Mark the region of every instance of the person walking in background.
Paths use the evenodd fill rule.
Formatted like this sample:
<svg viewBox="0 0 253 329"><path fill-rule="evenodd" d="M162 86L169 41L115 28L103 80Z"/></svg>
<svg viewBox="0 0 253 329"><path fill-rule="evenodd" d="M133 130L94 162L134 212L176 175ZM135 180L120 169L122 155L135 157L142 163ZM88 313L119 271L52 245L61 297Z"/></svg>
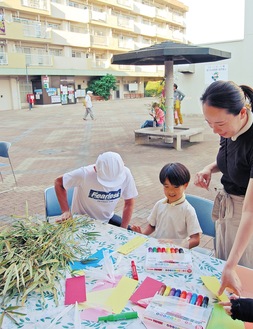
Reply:
<svg viewBox="0 0 253 329"><path fill-rule="evenodd" d="M168 163L161 169L159 177L160 181L164 188L164 193L166 198L164 198L158 201L153 208L147 220L148 224L143 232L139 226L130 226L133 231L147 235L154 233L153 237L160 239L183 240L184 242L180 246L191 248L198 246L200 242L200 233L202 233L195 210L185 198L185 194L184 193L190 181L190 174L188 169L181 163Z"/></svg>
<svg viewBox="0 0 253 329"><path fill-rule="evenodd" d="M201 98L204 117L206 121L213 130L213 132L220 135L220 147L215 161L207 166L195 175L195 185L208 190L212 174L222 172L221 181L223 188L217 195L214 202L213 214L213 218L216 222L216 253L217 257L227 261L224 268L221 280L221 286L217 294L222 293L226 287L232 289L237 295L241 296L241 283L236 271L237 264L253 268L253 185L253 117L252 113L253 95L253 89L248 86L243 85L239 86L231 81L216 81L209 86L203 94Z"/></svg>
<svg viewBox="0 0 253 329"><path fill-rule="evenodd" d="M147 120L142 124L141 128L151 127L155 126L156 127L162 126L164 122L165 118L164 111L160 108L158 103L156 101L152 106L152 111L153 112L149 113L153 118L153 120Z"/></svg>
<svg viewBox="0 0 253 329"><path fill-rule="evenodd" d="M92 108L93 108L93 106L91 96L94 93L91 91L87 91L85 98L84 105L86 109L83 119L83 120L87 120L87 116L90 115L91 119L94 120L95 120Z"/></svg>
<svg viewBox="0 0 253 329"><path fill-rule="evenodd" d="M174 117L175 125L178 126L182 125L183 123L183 119L181 111L181 102L184 98L185 96L181 91L176 88L178 88L177 84L174 83Z"/></svg>
<svg viewBox="0 0 253 329"><path fill-rule="evenodd" d="M29 110L32 110L34 102L34 94L27 94L27 99L29 106Z"/></svg>
<svg viewBox="0 0 253 329"><path fill-rule="evenodd" d="M106 152L99 155L95 164L88 165L64 174L55 179L55 190L62 212L61 218L58 222L66 220L72 217L72 214L86 214L94 219L106 221L110 224L127 228L131 218L134 206L134 200L138 194L134 180L130 170L126 167L120 155L114 152ZM124 199L122 218L114 213L116 207L121 197ZM67 198L67 190L74 187L74 190L71 211L69 208Z"/></svg>

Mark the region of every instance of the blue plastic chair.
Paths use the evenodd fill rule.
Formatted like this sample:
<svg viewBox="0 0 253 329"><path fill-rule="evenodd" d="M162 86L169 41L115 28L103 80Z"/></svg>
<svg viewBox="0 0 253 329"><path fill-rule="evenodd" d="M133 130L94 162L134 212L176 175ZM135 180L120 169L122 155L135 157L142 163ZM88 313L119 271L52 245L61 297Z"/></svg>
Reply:
<svg viewBox="0 0 253 329"><path fill-rule="evenodd" d="M45 204L45 208L46 220L49 221L49 217L58 216L60 216L62 213L55 190L54 186L53 186L46 189L45 188L44 194ZM71 188L67 190L67 195L68 203L69 207L71 207L73 195L74 188Z"/></svg>
<svg viewBox="0 0 253 329"><path fill-rule="evenodd" d="M12 171L13 176L15 181L16 186L17 186L17 182L16 178L11 161L9 154L9 149L11 145L11 143L10 142L0 141L0 157L7 158L8 158L9 164L7 163L0 163L0 168L3 167L10 166ZM1 172L0 170L0 174L2 182L3 182L3 177Z"/></svg>
<svg viewBox="0 0 253 329"><path fill-rule="evenodd" d="M213 238L214 246L214 251L211 251L211 252L207 249L198 246L192 249L193 250L203 253L211 255L214 255L215 247L215 223L212 219L212 213L214 201L206 199L198 196L187 194L186 193L186 198L189 203L193 206L196 212L199 222L201 228L203 232L203 234L209 236Z"/></svg>

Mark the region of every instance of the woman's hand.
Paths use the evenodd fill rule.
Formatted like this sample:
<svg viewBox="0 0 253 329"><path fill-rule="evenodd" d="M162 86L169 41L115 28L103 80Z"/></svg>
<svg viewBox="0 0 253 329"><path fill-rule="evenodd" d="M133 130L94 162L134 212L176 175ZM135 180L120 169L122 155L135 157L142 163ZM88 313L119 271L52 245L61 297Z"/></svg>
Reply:
<svg viewBox="0 0 253 329"><path fill-rule="evenodd" d="M203 170L197 173L194 180L194 184L199 187L204 188L208 190L209 189L209 185L211 180L211 174L212 174L211 170L207 169L203 169Z"/></svg>
<svg viewBox="0 0 253 329"><path fill-rule="evenodd" d="M222 275L221 281L221 285L219 291L218 290L218 295L221 295L224 291L227 288L231 289L233 292L239 296L241 295L242 291L242 287L241 282L235 270L235 269L232 268L226 265L225 266Z"/></svg>
<svg viewBox="0 0 253 329"><path fill-rule="evenodd" d="M232 313L231 312L231 307L232 305L230 301L226 302L219 302L218 304L222 306L223 306L224 309L226 313L227 313L230 317Z"/></svg>
<svg viewBox="0 0 253 329"><path fill-rule="evenodd" d="M231 311L231 307L232 305L230 301L226 301L228 302L219 302L218 304L222 306L223 306L224 309L229 316L233 315L232 314ZM230 300L233 299L237 299L240 297L236 295L232 295L230 298Z"/></svg>

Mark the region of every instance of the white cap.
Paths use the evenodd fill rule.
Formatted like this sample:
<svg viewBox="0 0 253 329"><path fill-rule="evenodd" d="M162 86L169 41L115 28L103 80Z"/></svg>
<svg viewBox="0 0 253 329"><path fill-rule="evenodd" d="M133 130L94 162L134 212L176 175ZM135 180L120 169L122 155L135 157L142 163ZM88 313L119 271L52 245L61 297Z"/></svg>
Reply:
<svg viewBox="0 0 253 329"><path fill-rule="evenodd" d="M88 90L87 93L87 94L91 93L89 94L93 94L93 92Z"/></svg>
<svg viewBox="0 0 253 329"><path fill-rule="evenodd" d="M112 152L106 152L104 153L99 155L96 162L95 167L96 165L97 178L98 182L102 185L108 187L116 187L122 184L126 177L126 175L124 167L124 163L121 157L118 153Z"/></svg>

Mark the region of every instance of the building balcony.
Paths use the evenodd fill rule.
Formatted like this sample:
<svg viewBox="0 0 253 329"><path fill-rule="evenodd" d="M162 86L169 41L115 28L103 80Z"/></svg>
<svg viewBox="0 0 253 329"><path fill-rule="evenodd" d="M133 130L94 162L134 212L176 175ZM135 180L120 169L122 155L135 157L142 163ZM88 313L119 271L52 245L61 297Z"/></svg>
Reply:
<svg viewBox="0 0 253 329"><path fill-rule="evenodd" d="M28 66L43 66L47 67L49 66L53 66L53 56L49 55L38 54L36 53L32 53L30 54L25 54L25 59L27 67Z"/></svg>
<svg viewBox="0 0 253 329"><path fill-rule="evenodd" d="M88 33L82 34L84 33L78 33L66 31L58 30L52 30L52 42L53 44L66 46L67 45L77 47L83 47L85 48L90 47L91 43L90 42L90 36Z"/></svg>
<svg viewBox="0 0 253 329"><path fill-rule="evenodd" d="M32 40L36 39L36 42L45 42L45 38L48 41L51 37L51 31L47 29L44 25L42 25L38 22L25 24L21 22L6 22L6 33L5 38L8 39L24 41Z"/></svg>
<svg viewBox="0 0 253 329"><path fill-rule="evenodd" d="M96 20L99 21L101 23L103 22L108 26L111 28L115 29L129 32L134 31L134 24L133 20L127 18L127 17L119 15L120 16L112 15L107 15L109 14L105 15L105 21L101 20ZM93 18L93 15L92 16ZM94 24L94 21L93 22Z"/></svg>
<svg viewBox="0 0 253 329"><path fill-rule="evenodd" d="M67 58L63 56L54 56L53 59L53 66L52 68L56 70L72 70L77 72L90 70L92 69L92 59L88 58L79 58L69 57Z"/></svg>
<svg viewBox="0 0 253 329"><path fill-rule="evenodd" d="M154 25L148 25L140 23L135 23L134 30L135 33L137 34L144 35L150 37L155 37L156 35L156 26Z"/></svg>
<svg viewBox="0 0 253 329"><path fill-rule="evenodd" d="M171 21L173 20L172 16L173 16L171 11L170 11L166 9L162 9L156 8L156 17L161 19L165 21Z"/></svg>
<svg viewBox="0 0 253 329"><path fill-rule="evenodd" d="M164 28L161 28L157 27L156 32L156 36L160 38L168 39L172 39L173 35L171 34L173 34L171 30L172 29L166 28L168 27Z"/></svg>
<svg viewBox="0 0 253 329"><path fill-rule="evenodd" d="M104 5L110 5L108 6L112 7L128 11L131 10L133 10L133 1L131 0L96 0L97 3L100 3Z"/></svg>
<svg viewBox="0 0 253 329"><path fill-rule="evenodd" d="M87 24L89 21L89 9L84 7L84 9L80 8L77 8L69 6L63 5L56 3L51 3L51 7L52 17L58 18L62 20L74 21L75 22L83 23Z"/></svg>
<svg viewBox="0 0 253 329"><path fill-rule="evenodd" d="M91 35L90 38L90 42L91 46L95 46L105 48L103 47L108 47L109 43L109 40L110 38L104 35Z"/></svg>
<svg viewBox="0 0 253 329"><path fill-rule="evenodd" d="M144 16L152 18L155 18L156 14L156 8L153 6L151 6L137 2L134 2L133 11L138 14Z"/></svg>
<svg viewBox="0 0 253 329"><path fill-rule="evenodd" d="M100 68L98 69L104 68L108 69L111 65L110 60L108 59L95 59L97 60L93 60L92 63L92 67L93 69Z"/></svg>
<svg viewBox="0 0 253 329"><path fill-rule="evenodd" d="M50 0L39 0L41 1L33 0L22 0L20 1L22 6L27 7L27 9L31 8L32 9L38 11L36 10L49 11L50 9ZM15 0L13 2L15 1L16 2Z"/></svg>

